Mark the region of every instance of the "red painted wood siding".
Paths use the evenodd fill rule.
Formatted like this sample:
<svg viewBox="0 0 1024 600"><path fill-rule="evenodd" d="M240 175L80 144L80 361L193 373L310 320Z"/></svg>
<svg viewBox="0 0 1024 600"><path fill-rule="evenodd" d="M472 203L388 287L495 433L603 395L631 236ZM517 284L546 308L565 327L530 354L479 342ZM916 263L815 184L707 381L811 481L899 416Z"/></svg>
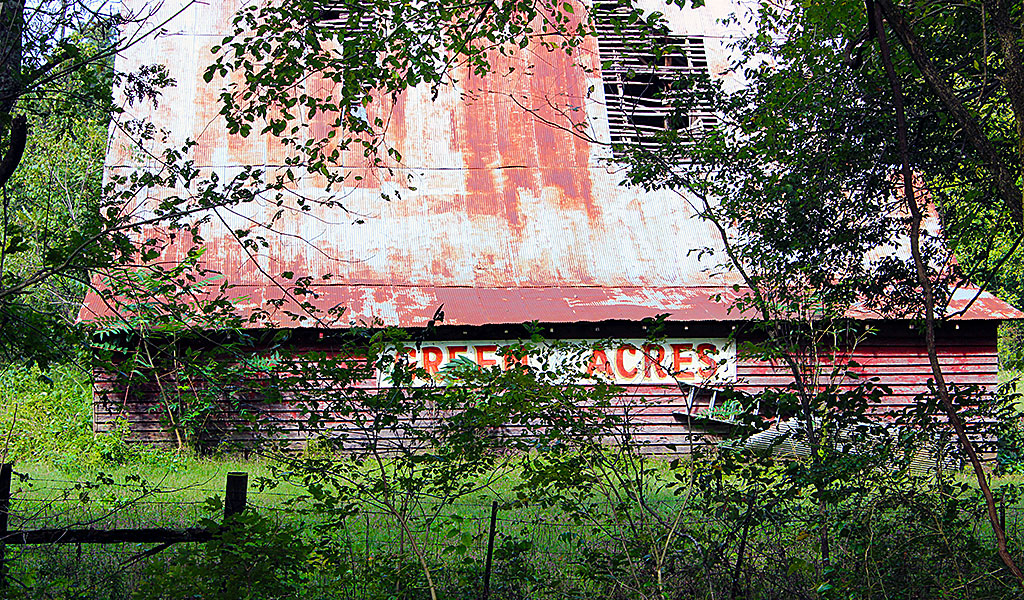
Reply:
<svg viewBox="0 0 1024 600"><path fill-rule="evenodd" d="M926 390L932 375L926 352L921 342L906 335L861 344L847 357L860 365L854 369L865 377L877 377L878 383L892 388L892 392L878 408L882 411L897 410L912 404L917 396ZM118 388L99 378L95 391L94 414L96 431L109 431L118 418L127 422L131 440L166 445L176 444L175 436L166 428L166 417L156 399L156 389L141 387L129 390ZM655 445L668 443L684 447L688 441L685 417L687 411L686 396L677 386L630 386L620 398L620 409L638 425L634 434L640 439ZM940 360L946 380L953 385L974 384L993 390L997 385L998 361L995 335L966 335L960 338L948 337L941 342ZM792 376L785 367L743 359L738 363L736 389L751 393L770 387L782 387L792 382ZM291 403L253 403L252 407L279 427L279 434L300 444L309 435L300 425L301 415ZM238 431L236 407L226 407L209 420L209 441L213 443L230 440L249 441L253 434L247 431ZM699 415L708 408L709 397L704 395L697 398L691 413ZM830 370L829 360L822 360L824 370ZM340 421L334 425L344 427L345 423Z"/></svg>

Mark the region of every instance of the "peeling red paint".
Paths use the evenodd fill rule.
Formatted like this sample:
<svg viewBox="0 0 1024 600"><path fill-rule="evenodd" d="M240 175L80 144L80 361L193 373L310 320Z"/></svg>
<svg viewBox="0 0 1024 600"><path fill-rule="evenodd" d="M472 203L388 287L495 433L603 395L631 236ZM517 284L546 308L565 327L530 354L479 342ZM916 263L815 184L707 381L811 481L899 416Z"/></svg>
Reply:
<svg viewBox="0 0 1024 600"><path fill-rule="evenodd" d="M380 319L383 324L405 327L422 327L432 318L438 307L444 306L445 324L472 326L495 324L519 324L535 320L550 323L596 322L614 320L637 321L663 314L671 321L703 321L734 322L750 320L754 315L729 309L741 293L729 288L628 288L594 287L554 288L487 288L325 285L315 288L318 294L315 304L323 310L340 305L348 308L341 321L331 320L321 313L319 326L347 327L352 320L359 322ZM228 297L247 299L238 306L241 313L247 315L260 308L268 309L267 300L279 300L285 296L279 288L265 286L237 286L228 291ZM1022 313L990 296L975 303L959 320L998 320L1024 317ZM286 311L302 311L290 299L279 311L273 312L271 325L286 327L314 326L316 318L302 324L287 316ZM90 320L108 314L106 306L93 294L88 298L79 318ZM850 316L868 319L895 318L859 311Z"/></svg>
<svg viewBox="0 0 1024 600"><path fill-rule="evenodd" d="M497 141L502 134L498 129L500 108L494 95L484 92L473 92L475 86L484 84L479 78L467 74L465 84L468 88L467 100L460 106L465 134L459 138L462 143L461 150L466 170L466 212L471 217L495 217L501 219L515 233L521 226L518 207L518 198L514 188L499 183L507 175L503 171L514 170L516 166L502 163L504 156L499 153ZM478 221L481 227L488 227L486 220Z"/></svg>
<svg viewBox="0 0 1024 600"><path fill-rule="evenodd" d="M535 119L535 132L540 164L556 168L543 170L543 185L556 187L562 191L563 208L585 211L591 223L599 223L598 207L593 198L588 166L591 158L591 148L589 144L581 145L575 131L585 124L585 111L586 79L582 69L571 61L559 60L558 53L548 53L538 58L532 83L533 103L537 106L540 119ZM568 164L583 168L578 175L576 169L563 167Z"/></svg>
<svg viewBox="0 0 1024 600"><path fill-rule="evenodd" d="M288 190L311 201L312 210L303 211L289 198L271 231L262 227L279 209L271 197L220 212L201 228L206 245L204 266L222 274L248 314L282 298L283 272L318 278L330 273L314 303L322 310L344 304L352 319L379 318L390 324L421 326L442 302L453 324L516 323L534 319L556 322L638 319L667 312L676 320L740 320L726 309L739 275L717 269L725 260L716 229L700 219L672 190L647 192L619 187L620 176L601 161L608 148L574 133L576 126L596 135L588 118L601 119L603 107L589 97L590 85L600 85L597 40L588 37L576 54L546 50L536 39L526 48L492 55L493 75L481 78L460 70L453 85L374 97L366 113L387 123L382 141L402 153L402 160L381 156L389 168L376 168L357 143L343 153L338 167L352 176L328 197L323 174L303 174ZM128 107L130 115L170 131L173 139L196 138L196 168L228 176L247 164L265 170L268 181L281 174L287 151L277 139L255 133L247 138L227 135L219 110L223 82L207 85L203 79L204 58L231 28L230 19L216 19L236 4L233 0L195 6L200 17L175 35L156 37L117 59L119 71L130 72L157 56L166 60L170 76L181 84L167 89L158 109L144 102ZM144 160L133 154L131 141L115 130L107 160L108 172L128 172ZM990 295L981 295L961 318L969 319L1017 318L1023 315ZM269 246L250 254L231 235L238 228L266 237ZM336 83L312 73L304 89L328 99L335 91ZM337 115L319 114L306 124L314 137L327 137ZM82 319L111 314L96 295L88 296ZM163 257L169 261L183 257L192 241L180 239L166 246ZM866 319L894 318L857 307L850 315ZM952 310L964 309L974 294L961 289ZM291 326L281 310L274 319L283 326ZM181 191L153 190L155 199ZM163 233L150 229L140 235L159 238ZM338 135L324 149L336 149ZM722 303L709 299L722 293Z"/></svg>

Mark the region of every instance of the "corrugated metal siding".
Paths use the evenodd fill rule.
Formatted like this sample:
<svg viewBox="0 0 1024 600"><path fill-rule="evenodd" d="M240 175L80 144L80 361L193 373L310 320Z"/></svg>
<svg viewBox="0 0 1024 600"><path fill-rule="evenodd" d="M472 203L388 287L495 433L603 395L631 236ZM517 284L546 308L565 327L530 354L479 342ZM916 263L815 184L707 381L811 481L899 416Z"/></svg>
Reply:
<svg viewBox="0 0 1024 600"><path fill-rule="evenodd" d="M311 212L287 211L268 236L271 246L252 259L233 239L229 231L267 221L279 208L272 202L257 201L240 208L245 215L224 211L202 230L208 246L207 266L223 273L232 283L265 287L281 271L317 276L329 273L349 285L387 285L490 288L590 286L637 287L732 285L734 275L712 276L720 259L698 253L699 249L717 245L717 232L671 191L645 192L620 186L621 172L607 164L607 120L602 102L596 41L590 37L576 56L544 50L539 40L509 56L493 55L494 77L481 78L462 71L434 99L430 89L414 89L395 98L380 98L367 109L388 122L385 140L402 154L402 161L388 160L387 168L368 168L361 150L344 153L339 167L352 172L351 187L338 193L349 213L332 206L315 206ZM270 136L228 136L219 113L219 84L206 84L201 76L211 49L227 31L234 2L223 0L186 11L195 21L175 21L176 34L148 39L118 60L118 70L127 73L159 56L179 85L166 90L157 109L142 103L127 107L128 114L170 130L172 143L194 138L196 168L216 172L224 181L246 164L272 170L284 163L279 149ZM131 142L117 131L106 165L110 173L131 171L140 164ZM319 176L306 176L293 187L295 192L315 201L328 198ZM715 22L701 11L691 12L691 27L707 27ZM328 96L331 84L313 76L308 83L310 90ZM319 115L309 124L313 134L327 132L329 116ZM574 134L576 126L596 137L593 144ZM164 255L178 257L184 248L171 245ZM98 302L91 311L104 314ZM156 190L157 196L175 191Z"/></svg>
<svg viewBox="0 0 1024 600"><path fill-rule="evenodd" d="M383 139L402 154L401 161L386 158L384 168L370 168L360 149L343 152L338 168L351 172L349 187L328 195L321 175L305 175L291 190L313 202L310 212L287 203L272 232L261 228L280 208L268 198L220 211L200 231L206 242L205 267L223 274L244 313L283 296L281 272L318 278L330 273L313 302L321 310L345 305L347 317L327 327L380 318L387 324L422 327L441 303L456 324L598 321L611 318L641 318L668 311L675 320L726 320L740 318L708 300L712 294L742 283L737 274L719 267L726 262L716 228L696 216L694 199L671 190L645 191L620 185L624 172L613 164L597 41L588 37L578 53L548 52L539 40L507 55L493 55L493 76L481 78L464 71L455 74L454 83L437 89L416 88L394 97L380 97L367 108L371 120L379 116L389 124ZM159 59L178 85L164 90L156 107L147 101L125 106L125 118L148 122L167 132L172 146L193 138L195 167L226 182L246 165L264 168L269 179L285 162L284 148L273 136L229 136L219 109L223 80L207 84L202 75L215 47L232 28L231 17L243 3L237 0L190 3L179 0L163 3L150 21L160 22L183 10L166 24L168 35L148 36L116 59L118 72L128 73ZM675 34L704 36L710 74L730 87L741 84L730 72L725 40L742 32L718 18L747 9L743 3L715 0L696 10L644 0L645 10L664 12ZM125 174L142 167L157 167L122 130L114 127L106 164L108 175ZM967 318L1002 318L1020 315L986 294L972 308ZM270 246L250 255L231 235L238 228L266 236ZM111 307L91 292L80 315L84 321L112 315ZM304 83L309 92L328 97L334 84L313 73ZM307 124L313 135L326 135L333 117L320 114ZM184 236L164 249L169 262L185 255ZM302 326L278 311L270 325ZM149 201L185 190L155 189ZM149 9L142 0L128 0L127 8ZM140 219L147 214L144 201L133 210ZM147 228L142 237L162 238L159 231ZM340 200L347 210L316 201Z"/></svg>
<svg viewBox="0 0 1024 600"><path fill-rule="evenodd" d="M269 285L238 285L227 292L242 316L269 306L268 301L286 300L281 307L269 309L271 325L289 328L300 325L327 328L342 328L361 323L370 324L377 320L385 325L413 328L424 326L443 305L446 325L479 326L491 324L519 324L536 320L548 323L591 323L612 320L640 320L667 313L670 322L746 321L754 317L751 313L734 310L730 306L745 293L730 287L619 287L615 286L527 287L498 288L394 285L324 285L314 287L321 312L315 314L305 313L282 288ZM946 313L963 313L956 317L960 321L1013 319L1023 316L1016 309L984 292L974 301L976 290L962 289L952 299ZM92 319L109 314L109 305L96 295L90 295L81 312L82 318ZM850 310L850 317L862 319L897 318L904 315L880 315L861 306ZM336 305L347 309L338 318L325 312ZM296 322L288 313L309 315L304 323Z"/></svg>

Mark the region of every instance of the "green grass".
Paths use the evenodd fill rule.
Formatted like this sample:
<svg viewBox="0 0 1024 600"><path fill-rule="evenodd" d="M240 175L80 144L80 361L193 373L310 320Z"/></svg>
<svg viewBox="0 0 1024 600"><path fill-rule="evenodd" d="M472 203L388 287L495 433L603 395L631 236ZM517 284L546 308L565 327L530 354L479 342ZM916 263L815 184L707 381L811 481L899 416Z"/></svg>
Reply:
<svg viewBox="0 0 1024 600"><path fill-rule="evenodd" d="M250 477L249 501L254 510L315 546L316 577L306 590L333 589L318 596L311 591L304 597L336 597L344 588L346 597L373 597L387 595L393 577L418 577L415 565L397 565L408 549L395 518L379 514L369 504L325 533L317 530L327 517L303 504L291 504L303 491L285 481L270 489L260 489L260 484L273 479L274 462L228 456L208 457L125 444L119 435L93 436L89 422L91 395L84 377L72 370L52 370L49 383L31 370L8 369L0 374L0 426L6 434L7 459L16 463L11 528L196 526L203 519L221 520L220 507L209 499L223 496L227 473L245 471ZM605 530L574 523L558 509L523 506L500 510L498 525L498 545L529 541L529 547L498 559L501 586L512 580L516 560L527 560L534 579L564 586L579 597L606 597L608 590L595 583L591 569L615 562L614 554L638 539L609 505L592 516ZM62 547L10 549L16 571L39 592L35 597L128 598L147 581L141 567L149 563L159 570L178 559L169 551L126 568L124 562L150 546L129 545L114 547ZM450 530L454 522L429 531L414 527L445 584L453 591L476 580L485 549L491 498L512 499L517 478L505 475L484 491L446 507L445 514L460 516L455 535ZM813 569L803 573L799 564L814 564L814 526L805 520L807 509L794 502L782 519L755 524L749 551L766 581L794 579L794 585L817 585ZM694 505L680 521L688 537L677 537L679 557L691 568L704 560L689 540L725 547L724 561L736 539L728 537L744 507L723 503ZM948 572L950 563L907 554L898 535L883 529L872 535L889 536L894 553L887 557L913 572ZM837 555L867 552L843 533L836 538ZM992 486L1024 485L1024 472L995 476ZM677 500L663 490L653 496L670 516ZM1020 502L1007 507L1015 545L1021 543L1015 516ZM990 542L987 524L980 518L968 534ZM910 540L933 535L924 521L919 532L909 528ZM907 517L893 515L895 526L905 526ZM649 553L640 546L639 562L649 561ZM780 552L788 558L777 564L769 562ZM505 589L495 599L518 597ZM331 589L330 578L346 581ZM1000 373L1002 382L1013 378L1013 373ZM966 472L960 480L973 483ZM113 580L121 588L108 590Z"/></svg>
<svg viewBox="0 0 1024 600"><path fill-rule="evenodd" d="M251 482L249 500L252 505L274 509L282 508L287 499L299 492L291 486L281 486L272 493L258 491L256 487L260 480L270 476L268 464L258 461L225 458L205 459L164 453L159 462L130 465L86 465L74 471L41 462L15 463L15 476L12 486L13 517L11 526L29 528L73 526L99 519L97 526L108 527L103 521L116 521L116 527L197 526L201 519L219 515L210 500L223 499L226 477L229 472L248 472ZM40 513L32 509L37 506L46 508Z"/></svg>

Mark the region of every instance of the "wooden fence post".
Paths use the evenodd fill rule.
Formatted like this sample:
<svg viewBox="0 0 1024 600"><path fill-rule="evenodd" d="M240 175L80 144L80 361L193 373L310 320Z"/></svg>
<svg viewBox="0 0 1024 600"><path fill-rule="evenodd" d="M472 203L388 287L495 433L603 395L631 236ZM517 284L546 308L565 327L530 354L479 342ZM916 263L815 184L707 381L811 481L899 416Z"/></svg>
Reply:
<svg viewBox="0 0 1024 600"><path fill-rule="evenodd" d="M248 477L247 473L241 472L231 472L227 474L224 513L225 518L241 513L246 508L247 500L247 487Z"/></svg>
<svg viewBox="0 0 1024 600"><path fill-rule="evenodd" d="M1006 492L1005 487L1000 490L999 506L998 511L1000 524L1000 528L1005 532L1006 528Z"/></svg>
<svg viewBox="0 0 1024 600"><path fill-rule="evenodd" d="M491 508L490 522L487 551L485 565L483 588L483 600L488 600L490 589L490 580L492 565L492 560L495 536L496 532L496 521L498 509L498 501L493 501Z"/></svg>
<svg viewBox="0 0 1024 600"><path fill-rule="evenodd" d="M8 530L10 502L11 493L12 463L4 463L0 468L0 537L6 537ZM5 544L0 541L0 589L6 590L7 586L7 570Z"/></svg>

